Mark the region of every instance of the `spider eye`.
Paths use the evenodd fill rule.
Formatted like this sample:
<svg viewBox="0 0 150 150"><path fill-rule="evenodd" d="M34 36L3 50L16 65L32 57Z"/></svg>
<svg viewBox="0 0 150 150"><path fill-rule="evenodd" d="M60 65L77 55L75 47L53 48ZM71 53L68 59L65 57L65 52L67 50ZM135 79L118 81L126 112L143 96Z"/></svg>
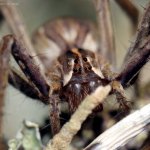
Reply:
<svg viewBox="0 0 150 150"><path fill-rule="evenodd" d="M83 71L81 70L83 69L79 68L79 72Z"/></svg>
<svg viewBox="0 0 150 150"><path fill-rule="evenodd" d="M88 70L91 70L93 68L90 66L89 65Z"/></svg>
<svg viewBox="0 0 150 150"><path fill-rule="evenodd" d="M86 62L87 62L87 58L85 57L82 59Z"/></svg>
<svg viewBox="0 0 150 150"><path fill-rule="evenodd" d="M74 62L76 65L78 63L78 59L75 59Z"/></svg>
<svg viewBox="0 0 150 150"><path fill-rule="evenodd" d="M73 71L74 72L76 73L78 70L74 68Z"/></svg>

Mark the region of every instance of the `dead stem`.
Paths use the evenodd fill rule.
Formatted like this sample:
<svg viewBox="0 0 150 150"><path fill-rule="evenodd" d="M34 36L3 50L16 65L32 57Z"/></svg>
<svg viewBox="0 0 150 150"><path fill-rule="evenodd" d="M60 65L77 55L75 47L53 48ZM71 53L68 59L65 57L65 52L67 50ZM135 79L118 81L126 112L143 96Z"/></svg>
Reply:
<svg viewBox="0 0 150 150"><path fill-rule="evenodd" d="M69 122L66 123L62 128L59 133L55 135L53 139L50 141L45 149L46 150L64 150L68 149L69 145L72 140L72 139L74 136L79 130L80 129L83 122L96 106L104 100L109 93L111 89L110 85L109 85L105 87L100 87L96 89L96 91L92 94L86 97L84 101L80 104L78 109L77 110L72 116Z"/></svg>
<svg viewBox="0 0 150 150"><path fill-rule="evenodd" d="M144 130L146 130L146 125L147 127L150 122L150 103L139 110L131 114L106 131L96 138L91 144L87 146L84 150L94 150L99 149L104 150L109 149L114 150L119 148L127 143L130 139L134 137L140 133Z"/></svg>

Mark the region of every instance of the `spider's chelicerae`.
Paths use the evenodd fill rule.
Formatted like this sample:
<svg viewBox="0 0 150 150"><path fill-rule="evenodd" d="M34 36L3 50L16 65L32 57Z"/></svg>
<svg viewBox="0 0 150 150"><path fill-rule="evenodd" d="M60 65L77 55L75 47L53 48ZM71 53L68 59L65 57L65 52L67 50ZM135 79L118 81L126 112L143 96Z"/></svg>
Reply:
<svg viewBox="0 0 150 150"><path fill-rule="evenodd" d="M51 106L50 113L50 119L52 132L55 134L60 130L59 109L58 104L63 101L67 101L69 110L72 114L77 108L81 102L87 95L92 93L98 86L103 86L110 84L112 88L110 94L114 94L122 109L129 109L124 92L124 89L135 82L140 70L148 60L150 52L149 37L149 26L150 28L149 19L150 21L149 7L147 8L136 37L135 41L133 43L127 56L125 66L120 73L114 73L111 71L109 63L113 64L114 56L112 29L110 22L110 14L108 1L94 1L97 3L96 8L98 15L98 26L88 21L82 20L75 18L67 17L56 19L43 25L35 34L34 41L37 47L36 49L41 51L41 47L43 49L42 54L35 58L28 49L32 48L29 41L26 40L25 31L23 27L17 26L20 19L16 11L14 6L2 6L1 10L4 16L12 28L16 35L8 35L2 38L0 49L0 64L4 73L8 74L9 83L29 97L40 100L42 102ZM9 53L11 53L25 75L27 79L25 79L18 74L14 69L8 67ZM132 11L127 7L123 7L126 5L119 4L124 8L128 15L132 15ZM53 50L57 56L58 60L53 60L52 56ZM102 107L102 103L94 110L101 111ZM134 17L133 23L136 22ZM39 62L43 64L39 66ZM107 62L107 58L110 60Z"/></svg>

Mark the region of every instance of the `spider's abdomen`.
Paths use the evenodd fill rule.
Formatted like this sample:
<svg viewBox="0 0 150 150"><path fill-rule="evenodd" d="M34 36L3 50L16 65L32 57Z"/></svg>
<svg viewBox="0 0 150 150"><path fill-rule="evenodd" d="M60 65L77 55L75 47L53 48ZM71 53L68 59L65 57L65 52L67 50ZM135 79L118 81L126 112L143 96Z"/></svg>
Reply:
<svg viewBox="0 0 150 150"><path fill-rule="evenodd" d="M49 64L53 64L53 61L62 54L66 52L68 49L72 49L74 47L79 47L85 49L90 49L96 52L99 48L99 43L97 35L97 28L95 23L87 20L82 20L75 18L64 17L62 18L58 18L44 24L44 26L41 26L38 30L34 35L33 42L36 48L35 48L38 52L36 53L39 53L38 57L40 58L44 65L47 70L49 70L51 65Z"/></svg>

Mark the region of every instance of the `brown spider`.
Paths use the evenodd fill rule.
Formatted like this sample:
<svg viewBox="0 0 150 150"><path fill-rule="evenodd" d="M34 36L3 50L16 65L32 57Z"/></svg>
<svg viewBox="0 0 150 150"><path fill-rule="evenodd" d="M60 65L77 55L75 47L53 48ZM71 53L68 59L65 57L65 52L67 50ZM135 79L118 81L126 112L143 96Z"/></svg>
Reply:
<svg viewBox="0 0 150 150"><path fill-rule="evenodd" d="M35 34L34 43L36 43L40 50L43 45L46 52L49 46L54 50L62 54L57 54L58 59L54 62L48 53L52 52L51 50L38 56L40 60L34 59L36 58L27 51L29 47L23 46L28 44L24 41L20 40L19 37L12 35L8 35L3 38L0 49L0 65L3 66L2 71L7 74L8 67L9 53L11 53L25 75L27 79L22 78L13 68L9 69L8 78L9 83L29 97L40 100L42 102L51 106L50 113L50 117L52 132L54 135L60 130L59 111L58 104L62 101L67 101L70 112L73 113L77 108L81 102L87 95L91 93L99 86L103 86L111 83L112 89L110 94L115 94L118 102L123 109L129 109L123 89L134 83L139 71L148 60L150 52L149 43L149 32L146 32L150 25L139 28L136 40L130 50L127 61L124 68L119 74L112 72L109 65L105 59L109 57L110 62L113 64L114 53L113 48L113 41L110 39L111 33L109 29L111 25L106 21L110 19L105 12L109 10L107 1L101 3L103 16L103 24L99 22L99 27L87 21L80 20L76 18L70 18L68 17L60 19L60 18L46 24L40 28ZM108 42L106 47L104 46L100 47L98 35L96 34L98 27L105 28L104 33L106 37L101 38L102 45ZM15 11L10 7L2 8L4 15L11 11ZM143 20L141 24L144 25L149 21L149 18ZM102 107L102 103L94 110L101 111ZM42 62L43 66L39 68L37 61ZM103 47L105 47L105 53L101 52ZM86 43L90 43L90 47L87 47ZM149 15L147 10L144 16ZM99 19L102 17L98 11ZM108 53L113 54L108 56ZM104 26L105 22L107 26ZM108 38L111 41L107 41Z"/></svg>

